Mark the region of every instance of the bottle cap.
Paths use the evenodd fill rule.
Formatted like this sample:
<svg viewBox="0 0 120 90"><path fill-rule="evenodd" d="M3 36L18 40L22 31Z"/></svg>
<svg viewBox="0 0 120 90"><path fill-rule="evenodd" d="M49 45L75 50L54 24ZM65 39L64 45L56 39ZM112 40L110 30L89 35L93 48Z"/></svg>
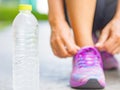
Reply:
<svg viewBox="0 0 120 90"><path fill-rule="evenodd" d="M20 4L19 6L19 10L32 10L32 5L26 4Z"/></svg>

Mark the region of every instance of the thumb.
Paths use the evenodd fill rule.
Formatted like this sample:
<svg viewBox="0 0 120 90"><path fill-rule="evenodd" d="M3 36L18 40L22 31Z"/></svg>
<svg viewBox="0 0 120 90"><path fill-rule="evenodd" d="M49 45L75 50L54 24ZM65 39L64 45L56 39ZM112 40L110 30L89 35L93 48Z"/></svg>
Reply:
<svg viewBox="0 0 120 90"><path fill-rule="evenodd" d="M108 39L109 35L109 26L106 26L102 31L102 32L98 41L95 46L99 49L103 49L103 45L106 40Z"/></svg>

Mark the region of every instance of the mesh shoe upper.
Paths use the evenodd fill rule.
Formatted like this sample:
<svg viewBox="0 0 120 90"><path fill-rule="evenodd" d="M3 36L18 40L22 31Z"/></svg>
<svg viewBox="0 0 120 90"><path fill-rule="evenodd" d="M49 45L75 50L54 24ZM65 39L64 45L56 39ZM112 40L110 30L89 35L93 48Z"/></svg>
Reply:
<svg viewBox="0 0 120 90"><path fill-rule="evenodd" d="M105 79L102 67L103 65L102 66L102 61L99 53L96 48L92 47L86 47L84 48L83 48L79 51L78 52L74 57L73 62L73 70L71 76L71 83L73 86L81 83L82 84L86 83L89 79L97 79L102 85L105 84Z"/></svg>

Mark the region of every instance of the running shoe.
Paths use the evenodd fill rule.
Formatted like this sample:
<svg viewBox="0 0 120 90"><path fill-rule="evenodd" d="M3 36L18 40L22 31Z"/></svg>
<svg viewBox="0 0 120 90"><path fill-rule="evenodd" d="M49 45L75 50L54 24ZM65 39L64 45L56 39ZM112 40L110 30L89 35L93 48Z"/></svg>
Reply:
<svg viewBox="0 0 120 90"><path fill-rule="evenodd" d="M78 52L73 58L73 69L71 74L70 83L71 87L74 88L83 89L81 88L86 89L101 89L105 87L105 78L103 70L103 66L102 62L101 57L98 50L94 47L83 47L85 48L81 48Z"/></svg>

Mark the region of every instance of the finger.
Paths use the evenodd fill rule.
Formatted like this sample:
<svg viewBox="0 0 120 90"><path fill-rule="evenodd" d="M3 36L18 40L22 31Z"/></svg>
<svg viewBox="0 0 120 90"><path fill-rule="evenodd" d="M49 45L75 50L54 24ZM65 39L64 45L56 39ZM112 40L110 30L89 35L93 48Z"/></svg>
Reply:
<svg viewBox="0 0 120 90"><path fill-rule="evenodd" d="M115 54L119 54L120 52L120 48L116 48L112 53L114 55Z"/></svg>
<svg viewBox="0 0 120 90"><path fill-rule="evenodd" d="M117 48L119 47L119 44L115 44L113 47L112 49L111 47L111 51L109 51L112 55L113 53L116 49Z"/></svg>
<svg viewBox="0 0 120 90"><path fill-rule="evenodd" d="M73 42L69 41L64 41L65 46L66 44L67 49L70 54L75 55L77 52L78 47L76 47L76 46Z"/></svg>
<svg viewBox="0 0 120 90"><path fill-rule="evenodd" d="M99 48L100 49L104 48L103 47L104 42L108 39L109 35L109 26L106 26L102 31L102 32L98 41L95 46Z"/></svg>
<svg viewBox="0 0 120 90"><path fill-rule="evenodd" d="M61 55L61 49L59 47L59 43L58 45L57 40L51 40L51 44L52 50L55 56L62 58L63 58L63 55ZM64 54L63 52L62 54ZM65 56L64 55L64 57L65 57Z"/></svg>
<svg viewBox="0 0 120 90"><path fill-rule="evenodd" d="M118 47L118 43L116 43L116 38L115 40L112 36L105 42L103 47L110 53L112 53L113 50Z"/></svg>
<svg viewBox="0 0 120 90"><path fill-rule="evenodd" d="M80 47L76 45L75 46L77 51L80 50Z"/></svg>
<svg viewBox="0 0 120 90"><path fill-rule="evenodd" d="M120 46L117 44L116 43L113 47L109 47L105 50L108 52L112 54L113 54L113 53L116 49L117 48Z"/></svg>
<svg viewBox="0 0 120 90"><path fill-rule="evenodd" d="M57 49L55 44L53 43L51 43L51 47L53 52L55 56L59 56L57 52Z"/></svg>
<svg viewBox="0 0 120 90"><path fill-rule="evenodd" d="M117 44L117 46L112 52L113 55L116 54L120 53L120 44Z"/></svg>
<svg viewBox="0 0 120 90"><path fill-rule="evenodd" d="M73 55L75 55L80 49L80 47L76 45L73 45L75 51L76 52L72 53L68 51L70 53Z"/></svg>
<svg viewBox="0 0 120 90"><path fill-rule="evenodd" d="M57 48L57 52L59 56L59 57L63 58L72 56L67 50L63 42L61 41L63 40L57 40L57 44L56 42Z"/></svg>
<svg viewBox="0 0 120 90"><path fill-rule="evenodd" d="M72 44L73 42L73 44L77 51L81 49L80 48L75 42L75 40L74 36L71 36L70 38Z"/></svg>
<svg viewBox="0 0 120 90"><path fill-rule="evenodd" d="M80 48L75 42L74 38L72 37L71 39L77 51L81 49Z"/></svg>
<svg viewBox="0 0 120 90"><path fill-rule="evenodd" d="M59 56L56 51L56 49L52 48L52 50L55 56Z"/></svg>

